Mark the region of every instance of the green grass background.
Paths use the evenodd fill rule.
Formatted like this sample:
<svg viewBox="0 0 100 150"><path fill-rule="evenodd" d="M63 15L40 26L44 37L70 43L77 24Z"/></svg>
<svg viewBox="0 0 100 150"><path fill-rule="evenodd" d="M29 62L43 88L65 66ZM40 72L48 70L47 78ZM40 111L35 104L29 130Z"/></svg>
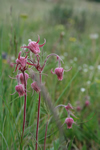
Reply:
<svg viewBox="0 0 100 150"><path fill-rule="evenodd" d="M100 148L100 93L99 95L100 87L100 69L98 69L98 65L100 65L100 37L94 41L90 38L90 34L95 33L100 34L100 3L88 2L85 0L70 0L72 1L65 0L61 1L45 0L28 0L17 0L19 1L11 0L4 0L0 2L0 53L5 52L7 53L7 57L14 56L17 58L18 53L21 49L20 47L24 44L28 45L28 39L31 39L36 42L40 34L40 44L44 43L44 37L46 40L46 44L41 50L41 65L48 54L52 53L56 53L61 56L63 60L62 67L66 70L72 67L72 70L68 72L64 72L64 78L62 81L58 81L56 75L52 75L50 71L55 69L57 66L56 58L53 57L49 59L43 73L48 74L48 76L43 75L42 79L52 99L52 103L56 106L60 104L66 105L70 102L74 108L73 113L78 118L73 118L77 124L73 124L72 129L68 130L66 125L64 125L64 129L66 137L66 142L63 138L63 143L60 143L59 138L59 132L56 125L55 121L52 119L48 126L46 146L46 150L56 150L60 149L77 150L99 150ZM22 145L20 145L20 139L22 130L23 116L23 109L24 99L23 97L19 98L17 93L13 95L9 95L14 93L16 84L17 84L16 80L10 79L9 76L15 77L17 74L17 72L14 73L14 68L11 68L7 62L7 60L5 60L0 57L0 118L0 149L5 150L15 150L19 149L28 150L35 150L35 144L36 122L37 116L38 94L34 92L33 96L31 87L32 79L28 79L28 94L27 99L26 122L24 138ZM43 149L44 145L44 140L45 130L46 124L48 120L48 115L50 120L52 116L51 115L49 108L45 103L42 96L41 108L38 149ZM51 15L55 7L60 5L62 7L68 7L72 9L74 13L68 20L66 24L59 23L58 18ZM58 114L60 119L63 124L67 115L66 111L62 107L57 109ZM84 31L78 29L83 25L81 21L83 19L82 12L85 12L85 22ZM85 107L85 96L90 96L90 107ZM77 101L79 101L82 108L81 112L77 112L76 108L77 106ZM64 32L63 38L58 42L59 39L62 32ZM81 91L81 88L85 88L84 92ZM78 23L75 21L78 16ZM91 81L89 85L87 81ZM55 16L58 14L52 14Z"/></svg>

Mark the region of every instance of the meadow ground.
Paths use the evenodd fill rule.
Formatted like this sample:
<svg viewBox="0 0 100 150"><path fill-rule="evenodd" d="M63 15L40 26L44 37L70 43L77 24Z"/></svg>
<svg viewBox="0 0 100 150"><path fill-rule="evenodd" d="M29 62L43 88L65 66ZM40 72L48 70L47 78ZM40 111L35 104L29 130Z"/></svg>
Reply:
<svg viewBox="0 0 100 150"><path fill-rule="evenodd" d="M58 65L56 58L53 56L49 59L43 71L42 77L43 87L46 87L47 92L42 90L40 113L40 119L38 141L38 149L44 149L44 143L46 126L48 122L48 125L46 143L46 150L96 150L100 149L100 73L100 3L90 2L83 0L70 0L72 1L65 0L59 1L55 0L16 0L2 0L0 6L0 52L2 57L0 57L0 133L0 150L34 150L36 142L36 128L37 122L38 100L38 95L31 87L32 79L29 77L27 84L27 94L26 117L25 129L22 143L21 138L23 122L24 101L24 97L19 97L17 91L14 95L10 95L15 92L15 87L17 83L16 79L12 79L8 76L15 77L19 71L14 72L16 66L11 67L11 62L15 63L16 60L23 44L28 45L28 39L31 39L36 42L39 34L40 38L39 44L44 43L44 37L46 40L46 44L41 48L40 59L42 65L47 55L51 53L55 53L60 56L63 61L61 64L65 71L72 67L72 69L68 72L64 72L63 80L59 81L56 75L51 74L51 69L55 69ZM49 94L54 108L61 104L66 105L69 103L73 106L72 117L75 122L70 130L65 123L62 127L64 132L60 135L60 131L58 125L58 120L55 120L54 115L51 111L51 108L45 100L45 95ZM59 107L56 109L61 124L63 124L68 116L64 107ZM33 68L38 78L38 71Z"/></svg>

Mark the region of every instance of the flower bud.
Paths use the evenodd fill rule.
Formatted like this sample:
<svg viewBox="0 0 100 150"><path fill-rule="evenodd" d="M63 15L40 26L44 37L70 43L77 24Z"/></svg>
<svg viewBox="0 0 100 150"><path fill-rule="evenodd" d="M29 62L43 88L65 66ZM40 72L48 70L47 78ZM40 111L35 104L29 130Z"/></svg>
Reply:
<svg viewBox="0 0 100 150"><path fill-rule="evenodd" d="M88 100L85 101L85 105L87 108L90 104L90 101Z"/></svg>
<svg viewBox="0 0 100 150"><path fill-rule="evenodd" d="M20 97L24 95L25 93L23 84L20 84L15 86L15 90L18 92L19 96Z"/></svg>
<svg viewBox="0 0 100 150"><path fill-rule="evenodd" d="M72 125L74 122L73 118L69 117L65 119L65 123L67 124L67 127L68 129L72 128Z"/></svg>
<svg viewBox="0 0 100 150"><path fill-rule="evenodd" d="M57 68L55 69L55 73L60 81L61 79L62 81L63 77L64 69L62 68Z"/></svg>
<svg viewBox="0 0 100 150"><path fill-rule="evenodd" d="M17 75L18 80L22 83L20 84L24 84L24 80L23 73L21 73ZM25 75L26 84L28 79L29 77L29 76L26 72Z"/></svg>
<svg viewBox="0 0 100 150"><path fill-rule="evenodd" d="M41 91L39 87L38 86L36 81L34 81L31 85L32 89L36 91L38 93Z"/></svg>

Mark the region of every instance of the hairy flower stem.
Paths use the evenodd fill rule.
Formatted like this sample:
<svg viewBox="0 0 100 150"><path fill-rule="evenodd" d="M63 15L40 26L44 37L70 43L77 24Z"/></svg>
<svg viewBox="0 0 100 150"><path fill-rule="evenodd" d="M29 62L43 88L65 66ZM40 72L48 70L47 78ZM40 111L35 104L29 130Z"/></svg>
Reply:
<svg viewBox="0 0 100 150"><path fill-rule="evenodd" d="M37 143L38 145L38 133L39 125L40 113L40 108L41 96L41 92L39 92L39 98L38 105L38 109L37 122L36 135L36 146L35 150L37 150L38 146ZM42 79L41 71L40 74L40 84Z"/></svg>
<svg viewBox="0 0 100 150"><path fill-rule="evenodd" d="M26 83L25 76L25 72L23 70L24 83L25 94L24 99L24 110L23 123L22 134L21 139L21 143L22 143L24 132L25 126L26 114L26 102L27 98L26 87Z"/></svg>
<svg viewBox="0 0 100 150"><path fill-rule="evenodd" d="M47 61L49 57L54 56L56 56L58 60L58 66L61 67L61 59L57 54L53 53L49 54L51 55L48 55L44 62L43 66L42 67L42 71L44 67L45 66Z"/></svg>

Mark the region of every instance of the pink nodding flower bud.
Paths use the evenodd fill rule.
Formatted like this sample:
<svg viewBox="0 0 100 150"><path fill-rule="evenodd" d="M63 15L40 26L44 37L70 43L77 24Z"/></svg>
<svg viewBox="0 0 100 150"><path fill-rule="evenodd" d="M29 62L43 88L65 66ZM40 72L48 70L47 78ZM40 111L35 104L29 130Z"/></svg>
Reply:
<svg viewBox="0 0 100 150"><path fill-rule="evenodd" d="M17 75L17 79L22 83L20 84L24 84L24 80L23 73L21 73ZM27 81L29 77L29 76L26 72L25 74L25 78L26 82L27 85Z"/></svg>
<svg viewBox="0 0 100 150"><path fill-rule="evenodd" d="M67 127L68 129L72 128L72 125L74 122L73 118L69 117L65 119L65 123L67 124Z"/></svg>
<svg viewBox="0 0 100 150"><path fill-rule="evenodd" d="M55 69L55 73L60 81L61 79L62 81L63 77L64 69L62 68L57 68Z"/></svg>
<svg viewBox="0 0 100 150"><path fill-rule="evenodd" d="M34 81L31 85L32 89L36 91L38 93L41 91L39 87L38 86L36 81Z"/></svg>
<svg viewBox="0 0 100 150"><path fill-rule="evenodd" d="M19 96L20 97L26 94L24 90L24 88L23 84L20 84L15 86L15 90L18 92Z"/></svg>
<svg viewBox="0 0 100 150"><path fill-rule="evenodd" d="M90 104L90 101L88 100L85 101L85 105L87 108Z"/></svg>
<svg viewBox="0 0 100 150"><path fill-rule="evenodd" d="M58 78L58 80L62 80L63 78L64 69L62 67L58 67L57 69L56 67L54 73L51 69L51 73L53 74L56 74Z"/></svg>
<svg viewBox="0 0 100 150"><path fill-rule="evenodd" d="M38 41L37 42L33 41L30 40L28 46L23 46L20 48L28 48L32 53L36 54L40 53L40 47L43 47L46 42L46 39L42 45L40 45L38 44L40 40L40 37L38 35Z"/></svg>
<svg viewBox="0 0 100 150"><path fill-rule="evenodd" d="M27 54L26 57L21 57L21 50L18 55L18 58L16 60L16 67L15 72L17 69L18 65L20 65L20 69L22 69L26 67L27 61Z"/></svg>
<svg viewBox="0 0 100 150"><path fill-rule="evenodd" d="M64 70L62 67L58 67L57 69L56 67L54 73L51 69L51 73L54 74L56 74L58 78L58 80L62 80L63 79L63 75L64 71L68 72L69 71L73 68L72 67L68 70Z"/></svg>

